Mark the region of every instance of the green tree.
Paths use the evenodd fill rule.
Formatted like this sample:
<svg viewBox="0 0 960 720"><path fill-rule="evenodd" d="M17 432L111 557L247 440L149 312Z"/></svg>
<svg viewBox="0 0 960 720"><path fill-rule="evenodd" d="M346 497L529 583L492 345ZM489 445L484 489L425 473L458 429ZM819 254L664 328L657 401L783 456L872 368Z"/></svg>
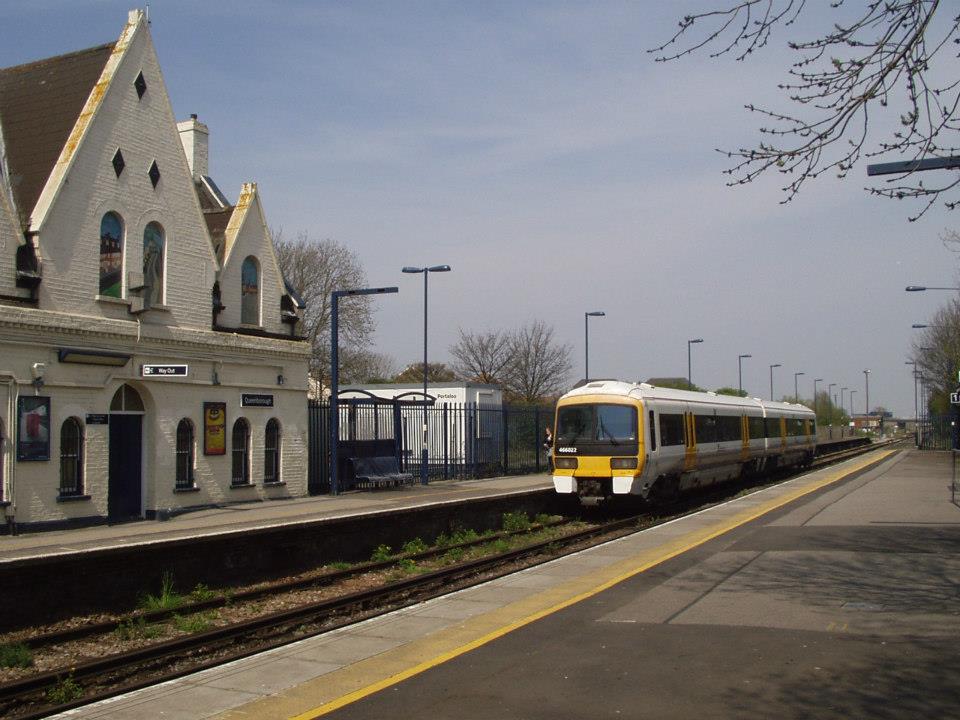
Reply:
<svg viewBox="0 0 960 720"><path fill-rule="evenodd" d="M427 374L428 382L448 382L456 380L456 376L454 372L448 368L446 364L442 363L427 363ZM422 382L424 375L424 364L421 362L408 365L405 369L393 377L392 382L402 383L411 382Z"/></svg>
<svg viewBox="0 0 960 720"><path fill-rule="evenodd" d="M748 397L748 393L737 388L727 387L722 387L715 390L718 395L724 395L740 397Z"/></svg>
<svg viewBox="0 0 960 720"><path fill-rule="evenodd" d="M705 389L700 387L695 384L690 384L685 377L658 377L650 378L645 381L648 384L659 387L683 390L689 390L699 392L705 392Z"/></svg>

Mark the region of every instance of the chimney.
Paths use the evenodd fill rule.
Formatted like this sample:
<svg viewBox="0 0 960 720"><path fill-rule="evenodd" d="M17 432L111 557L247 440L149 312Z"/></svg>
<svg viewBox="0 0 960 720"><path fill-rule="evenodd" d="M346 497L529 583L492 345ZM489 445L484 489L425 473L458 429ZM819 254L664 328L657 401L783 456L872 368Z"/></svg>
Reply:
<svg viewBox="0 0 960 720"><path fill-rule="evenodd" d="M190 119L177 124L181 142L183 146L190 169L195 180L199 180L203 176L209 175L209 131L207 126L198 120L196 114L191 114Z"/></svg>

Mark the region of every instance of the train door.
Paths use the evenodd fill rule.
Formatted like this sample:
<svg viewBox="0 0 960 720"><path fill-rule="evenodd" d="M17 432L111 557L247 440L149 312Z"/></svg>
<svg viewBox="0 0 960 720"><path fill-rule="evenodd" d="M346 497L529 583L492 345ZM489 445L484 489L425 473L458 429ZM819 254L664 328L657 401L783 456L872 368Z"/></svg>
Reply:
<svg viewBox="0 0 960 720"><path fill-rule="evenodd" d="M645 406L646 412L646 421L647 431L644 439L646 447L645 469L643 474L648 478L656 479L659 475L660 441L658 442L657 414L654 408L648 402Z"/></svg>

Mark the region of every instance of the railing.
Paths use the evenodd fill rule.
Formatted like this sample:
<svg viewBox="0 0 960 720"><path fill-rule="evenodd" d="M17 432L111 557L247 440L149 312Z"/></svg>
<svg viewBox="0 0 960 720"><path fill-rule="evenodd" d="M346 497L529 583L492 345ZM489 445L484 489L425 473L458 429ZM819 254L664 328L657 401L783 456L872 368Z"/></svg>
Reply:
<svg viewBox="0 0 960 720"><path fill-rule="evenodd" d="M547 470L546 453L542 446L545 427L553 422L553 407L519 407L445 403L426 406L427 426L427 472L430 479L460 479L543 472ZM341 443L390 440L395 441L402 471L419 476L423 445L422 435L424 402L410 402L398 405L365 401L355 402L341 397L339 404L339 439ZM308 407L309 429L309 489L311 494L330 493L330 405L326 402L310 401Z"/></svg>

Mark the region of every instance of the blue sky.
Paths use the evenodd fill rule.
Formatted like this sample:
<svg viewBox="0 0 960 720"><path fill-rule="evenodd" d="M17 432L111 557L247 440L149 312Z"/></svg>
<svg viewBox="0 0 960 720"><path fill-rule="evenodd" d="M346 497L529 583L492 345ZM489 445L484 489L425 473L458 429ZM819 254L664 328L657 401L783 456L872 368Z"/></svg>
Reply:
<svg viewBox="0 0 960 720"><path fill-rule="evenodd" d="M725 187L727 160L714 150L753 143L759 121L742 108L748 102L785 108L776 90L791 59L785 41L809 37L836 19L828 8L812 7L802 24L779 32L767 50L742 63L699 56L661 65L644 51L668 38L682 14L706 2L195 2L160 0L151 4L151 30L177 118L196 113L210 128L211 175L233 200L242 181L258 181L270 224L287 234L336 239L358 253L371 285L399 285L401 293L378 301L376 348L402 364L418 360L422 346L422 282L399 272L402 265L451 264L453 273L430 278L430 360L445 360L458 331L515 327L542 318L573 348L575 375L583 373L583 312L602 309L608 315L591 321L591 374L630 380L687 373L687 338L705 338L693 351L693 381L708 388L737 384L737 354L753 354L744 364L744 385L753 395L769 395L769 365L776 362L775 395L793 394L793 373L800 372L800 395L811 396L813 378L857 389L855 410L864 410L863 368L871 368L870 401L907 416L913 414L913 383L907 365L913 323L926 320L946 295L903 293L907 284L954 285L958 257L944 249L938 234L957 225L956 216L937 206L916 224L906 222L916 206L869 197L864 165L843 182L824 177L786 206L773 175L741 188ZM131 5L113 1L37 0L0 4L0 67L116 40Z"/></svg>

